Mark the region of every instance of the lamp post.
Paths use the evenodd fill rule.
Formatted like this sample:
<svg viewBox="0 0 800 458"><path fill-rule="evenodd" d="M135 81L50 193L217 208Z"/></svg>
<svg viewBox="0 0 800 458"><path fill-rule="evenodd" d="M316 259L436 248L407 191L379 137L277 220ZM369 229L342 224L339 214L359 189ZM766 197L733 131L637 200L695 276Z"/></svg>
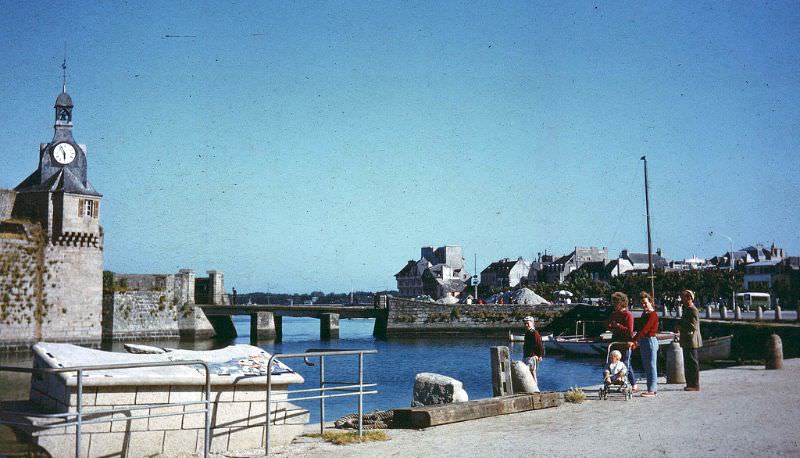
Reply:
<svg viewBox="0 0 800 458"><path fill-rule="evenodd" d="M730 244L729 259L729 269L731 273L733 279L734 266L733 251L733 243L732 238L726 235L719 233L715 234L728 239ZM735 301L735 285L732 284L732 311L736 312L735 311L736 304ZM713 231L709 232L709 236L712 236L716 233Z"/></svg>

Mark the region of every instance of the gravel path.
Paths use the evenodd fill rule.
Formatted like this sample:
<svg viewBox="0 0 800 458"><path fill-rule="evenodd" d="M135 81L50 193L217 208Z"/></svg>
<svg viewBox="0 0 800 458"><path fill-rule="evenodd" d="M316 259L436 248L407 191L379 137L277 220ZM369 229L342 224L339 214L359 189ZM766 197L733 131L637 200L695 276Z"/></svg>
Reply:
<svg viewBox="0 0 800 458"><path fill-rule="evenodd" d="M761 366L743 366L701 372L702 391L694 393L682 391L683 386L661 384L657 398L636 397L626 402L620 397L603 401L596 400L596 392L589 392L589 401L579 405L565 404L558 408L513 414L435 427L424 430L388 430L391 441L344 446L339 446L308 439L273 452L273 456L310 457L512 457L538 455L552 457L643 457L662 456L675 457L698 456L708 457L753 456L800 456L800 432L797 423L800 418L800 359L784 360L784 370L767 371ZM625 445L613 445L621 439Z"/></svg>

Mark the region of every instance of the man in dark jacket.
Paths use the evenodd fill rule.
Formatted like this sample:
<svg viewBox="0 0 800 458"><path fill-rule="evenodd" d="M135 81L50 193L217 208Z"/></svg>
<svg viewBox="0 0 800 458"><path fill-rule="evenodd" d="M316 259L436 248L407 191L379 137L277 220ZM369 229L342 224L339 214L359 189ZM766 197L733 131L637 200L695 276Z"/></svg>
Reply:
<svg viewBox="0 0 800 458"><path fill-rule="evenodd" d="M540 333L535 328L535 322L533 316L526 316L523 320L526 329L524 339L523 352L524 362L528 365L534 380L538 386L537 369L539 362L543 359L544 353L544 349Z"/></svg>

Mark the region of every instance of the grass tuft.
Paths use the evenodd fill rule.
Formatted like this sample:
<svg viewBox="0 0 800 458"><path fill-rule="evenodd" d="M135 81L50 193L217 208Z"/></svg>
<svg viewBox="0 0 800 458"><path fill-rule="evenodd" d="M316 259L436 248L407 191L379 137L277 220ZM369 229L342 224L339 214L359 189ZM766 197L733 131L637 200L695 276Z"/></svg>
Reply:
<svg viewBox="0 0 800 458"><path fill-rule="evenodd" d="M586 398L586 396L582 389L576 386L576 387L571 388L564 394L564 398L566 402L575 403L582 403Z"/></svg>
<svg viewBox="0 0 800 458"><path fill-rule="evenodd" d="M385 431L375 430L370 431L363 431L363 435L360 439L357 431L347 432L326 431L321 435L317 433L303 435L307 437L317 438L322 437L322 439L337 445L345 445L363 442L386 441L390 439L388 435Z"/></svg>

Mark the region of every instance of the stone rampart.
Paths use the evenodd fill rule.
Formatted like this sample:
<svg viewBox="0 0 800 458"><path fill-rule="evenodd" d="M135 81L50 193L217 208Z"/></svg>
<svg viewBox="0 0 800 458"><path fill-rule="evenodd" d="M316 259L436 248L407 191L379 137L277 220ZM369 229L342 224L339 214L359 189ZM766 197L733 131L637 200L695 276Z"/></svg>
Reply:
<svg viewBox="0 0 800 458"><path fill-rule="evenodd" d="M194 307L194 274L192 270L184 269L175 274L121 274L106 272L105 285L103 297L103 320L102 324L104 341L125 341L170 338L208 338L214 335L213 328L201 310Z"/></svg>
<svg viewBox="0 0 800 458"><path fill-rule="evenodd" d="M441 304L389 297L387 303L386 336L413 335L438 335L453 334L476 335L506 335L511 330L523 330L522 318L529 315L537 317L537 327L544 327L554 319L572 308L572 305L465 304Z"/></svg>
<svg viewBox="0 0 800 458"><path fill-rule="evenodd" d="M102 263L102 249L98 247L86 247L52 244L47 242L40 225L11 219L0 222L0 347L4 349L24 349L34 342L44 340L92 344L100 344L101 293L102 279L100 275Z"/></svg>

